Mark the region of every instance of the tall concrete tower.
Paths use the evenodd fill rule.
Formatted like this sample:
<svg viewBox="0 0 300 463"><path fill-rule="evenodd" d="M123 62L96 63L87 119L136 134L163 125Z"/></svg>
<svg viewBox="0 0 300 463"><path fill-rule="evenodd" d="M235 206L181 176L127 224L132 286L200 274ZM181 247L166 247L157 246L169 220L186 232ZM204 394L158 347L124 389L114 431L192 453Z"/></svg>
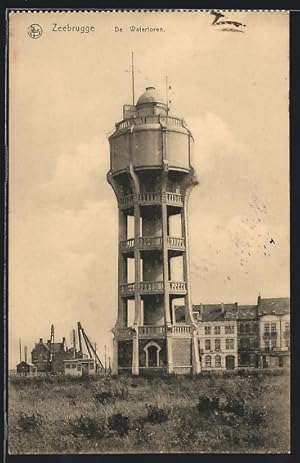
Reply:
<svg viewBox="0 0 300 463"><path fill-rule="evenodd" d="M107 178L115 193L118 202L119 218L118 257L118 315L114 331L114 352L113 369L115 373L130 372L135 375L152 372L163 372L183 374L200 372L199 350L192 310L189 269L187 209L189 192L195 183L194 170L191 164L193 138L184 120L168 116L168 108L153 87L148 87L140 97L135 105L123 105L123 120L117 123L115 131L109 138L110 148L110 169ZM175 307L183 304L185 308L184 313L178 314Z"/></svg>

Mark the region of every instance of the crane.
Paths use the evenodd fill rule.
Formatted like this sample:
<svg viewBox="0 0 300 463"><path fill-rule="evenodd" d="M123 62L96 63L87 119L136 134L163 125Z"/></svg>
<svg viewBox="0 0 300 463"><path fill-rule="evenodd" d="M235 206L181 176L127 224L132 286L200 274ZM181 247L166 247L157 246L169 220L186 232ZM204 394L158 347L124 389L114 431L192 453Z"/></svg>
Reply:
<svg viewBox="0 0 300 463"><path fill-rule="evenodd" d="M78 332L79 350L82 354L83 350L82 352L83 340L84 342L90 358L94 357L93 356L92 354L94 354L95 359L97 367L98 368L103 369L104 367L94 347L88 337L80 322L77 323L78 328Z"/></svg>

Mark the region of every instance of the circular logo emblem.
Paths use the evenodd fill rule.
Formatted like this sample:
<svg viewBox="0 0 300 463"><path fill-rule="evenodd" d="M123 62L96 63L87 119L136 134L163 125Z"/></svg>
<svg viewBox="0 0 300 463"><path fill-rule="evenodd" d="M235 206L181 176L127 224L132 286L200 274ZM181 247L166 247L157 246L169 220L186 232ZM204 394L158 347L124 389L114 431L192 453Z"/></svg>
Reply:
<svg viewBox="0 0 300 463"><path fill-rule="evenodd" d="M42 33L42 27L38 24L33 24L28 27L28 35L33 39L37 39L41 37Z"/></svg>

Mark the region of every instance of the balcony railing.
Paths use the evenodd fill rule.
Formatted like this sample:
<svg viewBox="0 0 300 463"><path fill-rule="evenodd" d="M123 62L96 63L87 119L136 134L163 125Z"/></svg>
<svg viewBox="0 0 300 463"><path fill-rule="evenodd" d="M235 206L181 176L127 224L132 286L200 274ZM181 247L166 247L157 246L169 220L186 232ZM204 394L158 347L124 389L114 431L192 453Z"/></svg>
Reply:
<svg viewBox="0 0 300 463"><path fill-rule="evenodd" d="M146 193L139 193L137 196L138 203L142 205L145 204L149 205L150 204L160 204L161 202L161 195L160 193L152 192L148 192Z"/></svg>
<svg viewBox="0 0 300 463"><path fill-rule="evenodd" d="M167 192L166 197L167 204L171 205L175 205L182 206L183 204L183 202L182 195L178 193L173 193Z"/></svg>
<svg viewBox="0 0 300 463"><path fill-rule="evenodd" d="M153 282L148 281L144 281L139 283L139 289L141 294L159 294L164 292L164 283L161 281L151 281Z"/></svg>
<svg viewBox="0 0 300 463"><path fill-rule="evenodd" d="M137 117L133 117L122 121L116 124L116 129L127 129L133 126L137 125L154 124L173 125L182 127L186 128L186 124L184 120L175 117L165 116L161 116L159 115L155 116L151 116Z"/></svg>
<svg viewBox="0 0 300 463"><path fill-rule="evenodd" d="M186 292L186 284L185 282L181 282L169 281L169 287L170 293L175 294L185 294Z"/></svg>
<svg viewBox="0 0 300 463"><path fill-rule="evenodd" d="M121 241L120 244L120 249L124 251L125 250L132 250L134 247L134 238L130 238L132 239L129 239L125 241Z"/></svg>
<svg viewBox="0 0 300 463"><path fill-rule="evenodd" d="M136 195L128 195L124 196L119 199L119 205L121 209L125 209L133 206L136 197L138 205L158 205L162 203L163 199L166 201L167 205L179 207L183 205L183 196L179 193L167 192L164 198L160 192L146 192L144 193L139 193Z"/></svg>
<svg viewBox="0 0 300 463"><path fill-rule="evenodd" d="M164 291L164 285L163 281L143 281L138 284L138 287L140 294L162 294ZM187 290L185 282L180 282L170 281L168 282L170 294L176 294L185 295ZM125 296L130 296L134 295L135 289L135 283L127 283L129 284L124 284L120 286L121 290L121 295L127 297Z"/></svg>
<svg viewBox="0 0 300 463"><path fill-rule="evenodd" d="M134 294L135 290L135 283L131 283L127 284L121 285L121 295L126 296L130 295L129 296Z"/></svg>
<svg viewBox="0 0 300 463"><path fill-rule="evenodd" d="M161 247L162 245L162 237L156 236L158 237L140 237L139 240L139 248L141 249L145 249Z"/></svg>
<svg viewBox="0 0 300 463"><path fill-rule="evenodd" d="M175 325L173 326L172 327L172 334L183 335L191 334L191 326L187 325Z"/></svg>
<svg viewBox="0 0 300 463"><path fill-rule="evenodd" d="M132 336L132 329L129 327L123 327L118 329L118 334L123 337L128 337Z"/></svg>
<svg viewBox="0 0 300 463"><path fill-rule="evenodd" d="M185 249L185 240L184 238L168 237L167 238L167 243L169 248L183 250Z"/></svg>
<svg viewBox="0 0 300 463"><path fill-rule="evenodd" d="M147 250L161 248L163 243L163 238L160 236L150 237L152 236L144 236L139 238L139 250ZM179 238L175 237L167 237L167 245L169 249L185 251L185 239L180 237ZM128 252L133 251L135 240L134 238L130 238L130 239L120 242L120 247L121 251L126 251Z"/></svg>
<svg viewBox="0 0 300 463"><path fill-rule="evenodd" d="M152 326L148 325L150 326L140 326L138 329L139 335L143 335L141 336L148 335L164 335L165 333L165 327L163 326Z"/></svg>

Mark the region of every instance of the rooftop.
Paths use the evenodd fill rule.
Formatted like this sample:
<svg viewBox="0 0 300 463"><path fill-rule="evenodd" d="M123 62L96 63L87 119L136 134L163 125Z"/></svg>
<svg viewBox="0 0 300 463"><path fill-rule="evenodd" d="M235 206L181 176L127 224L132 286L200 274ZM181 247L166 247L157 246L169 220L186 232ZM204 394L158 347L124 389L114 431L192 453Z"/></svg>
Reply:
<svg viewBox="0 0 300 463"><path fill-rule="evenodd" d="M153 103L161 103L165 104L163 99L159 94L155 88L156 87L147 87L144 93L139 97L137 101L136 106L144 104Z"/></svg>

